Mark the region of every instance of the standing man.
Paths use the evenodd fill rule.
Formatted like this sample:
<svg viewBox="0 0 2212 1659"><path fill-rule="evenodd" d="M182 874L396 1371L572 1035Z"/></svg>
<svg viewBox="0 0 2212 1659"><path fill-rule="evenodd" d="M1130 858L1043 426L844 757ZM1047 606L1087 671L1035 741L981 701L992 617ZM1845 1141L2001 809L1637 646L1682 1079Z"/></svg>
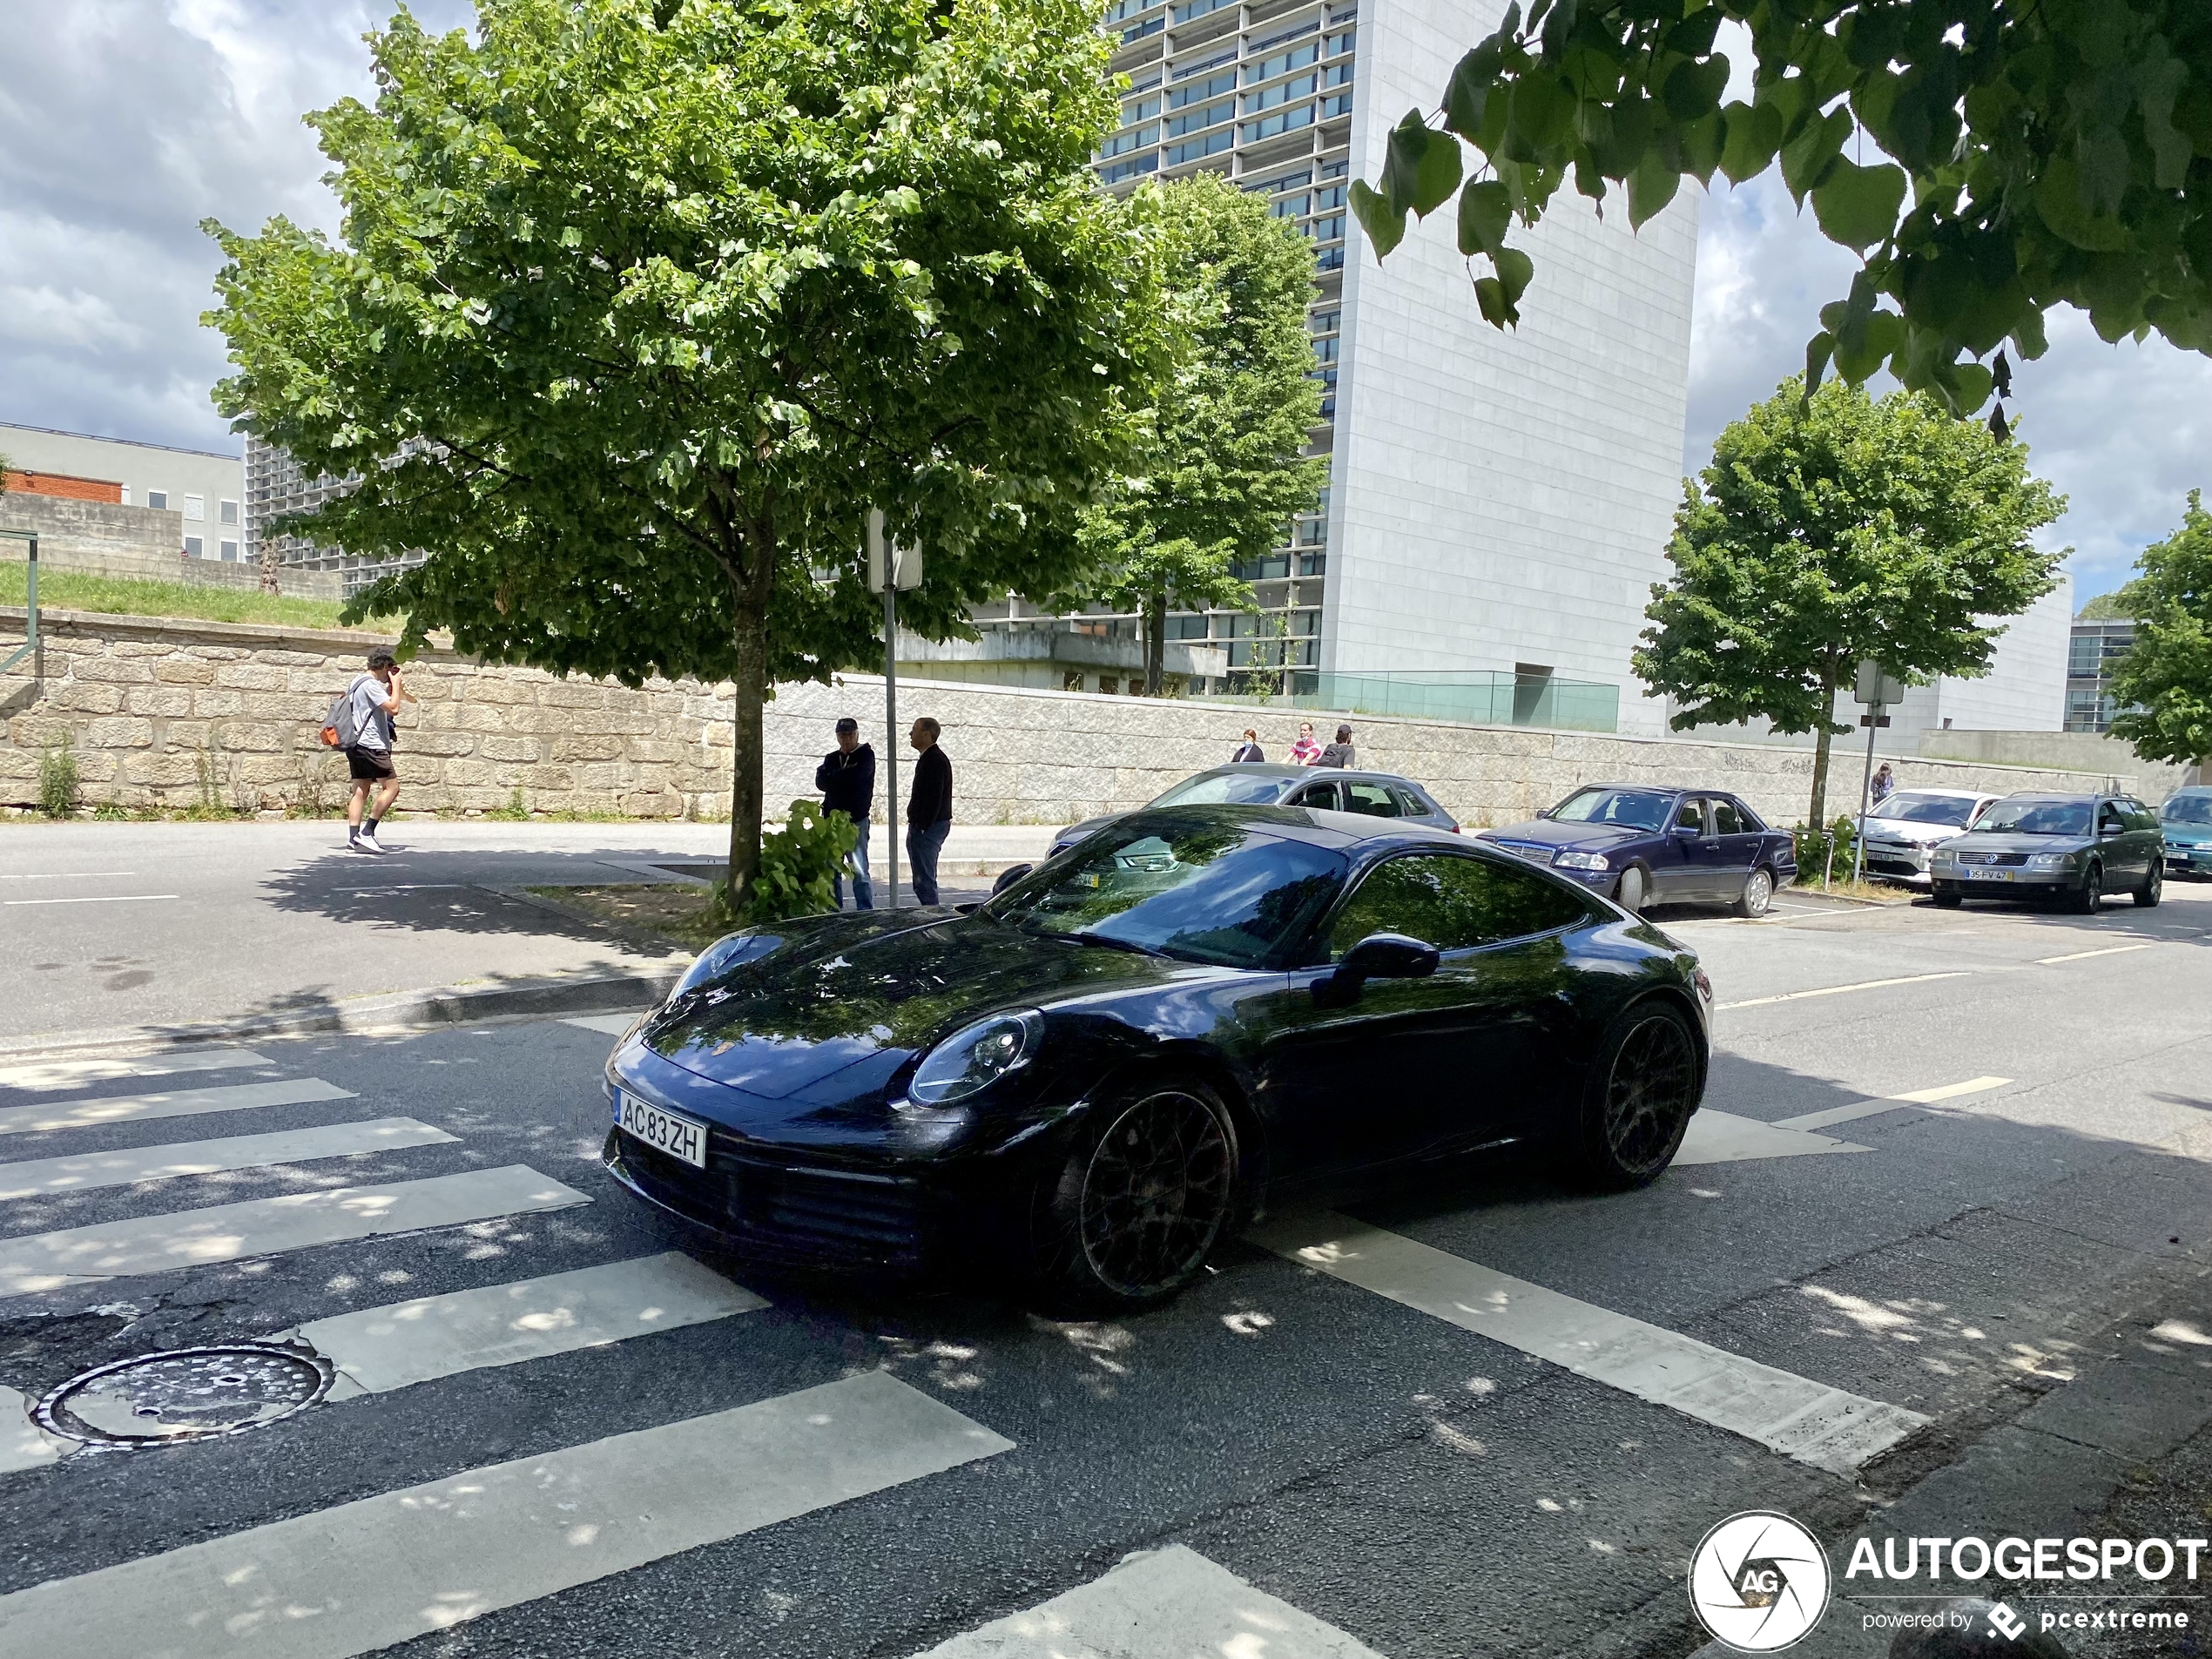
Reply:
<svg viewBox="0 0 2212 1659"><path fill-rule="evenodd" d="M852 820L859 833L855 846L847 859L852 869L855 909L873 909L873 892L867 858L876 762L872 746L859 742L857 720L848 717L838 719L835 727L837 748L826 755L816 772L816 785L823 792L823 812L841 812ZM838 908L844 907L842 875L833 879Z"/></svg>
<svg viewBox="0 0 2212 1659"><path fill-rule="evenodd" d="M910 745L920 754L907 806L907 845L916 903L927 907L938 904L937 860L952 824L953 776L949 761L937 743L941 729L935 719L922 716L914 722L910 734Z"/></svg>
<svg viewBox="0 0 2212 1659"><path fill-rule="evenodd" d="M1300 723L1299 734L1291 751L1290 758L1292 764L1310 767L1318 764L1322 753L1322 747L1315 738L1312 724L1309 721Z"/></svg>
<svg viewBox="0 0 2212 1659"><path fill-rule="evenodd" d="M1340 725L1337 729L1335 740L1322 750L1316 764L1321 767L1357 768L1356 752L1352 742L1352 731L1349 725Z"/></svg>
<svg viewBox="0 0 2212 1659"><path fill-rule="evenodd" d="M375 834L381 819L391 809L400 788L393 757L395 732L394 719L404 695L394 656L381 650L368 655L366 672L356 678L349 691L354 740L346 749L352 784L347 806L348 845L353 850L374 853L385 853ZM370 806L364 823L364 806Z"/></svg>
<svg viewBox="0 0 2212 1659"><path fill-rule="evenodd" d="M1251 764L1264 763L1265 756L1258 740L1255 728L1248 728L1244 731L1243 742L1232 755L1231 764Z"/></svg>

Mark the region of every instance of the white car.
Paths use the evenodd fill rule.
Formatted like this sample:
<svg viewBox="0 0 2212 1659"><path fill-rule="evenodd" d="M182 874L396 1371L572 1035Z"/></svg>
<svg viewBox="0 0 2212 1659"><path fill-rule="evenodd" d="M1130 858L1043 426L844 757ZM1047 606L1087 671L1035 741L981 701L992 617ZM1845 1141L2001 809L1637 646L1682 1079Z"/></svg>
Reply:
<svg viewBox="0 0 2212 1659"><path fill-rule="evenodd" d="M1971 791L1917 788L1895 791L1870 813L1865 824L1865 873L1925 888L1932 887L1931 856L1933 847L1966 833L1999 796Z"/></svg>

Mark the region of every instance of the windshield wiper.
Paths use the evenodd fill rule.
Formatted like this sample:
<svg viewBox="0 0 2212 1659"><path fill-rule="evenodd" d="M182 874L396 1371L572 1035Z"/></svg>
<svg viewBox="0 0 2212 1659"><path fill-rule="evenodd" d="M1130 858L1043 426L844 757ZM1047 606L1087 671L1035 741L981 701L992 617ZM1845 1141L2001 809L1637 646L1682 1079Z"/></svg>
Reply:
<svg viewBox="0 0 2212 1659"><path fill-rule="evenodd" d="M1085 944L1105 947L1149 956L1163 956L1165 953L1134 941L1087 930L1074 930L1059 936Z"/></svg>

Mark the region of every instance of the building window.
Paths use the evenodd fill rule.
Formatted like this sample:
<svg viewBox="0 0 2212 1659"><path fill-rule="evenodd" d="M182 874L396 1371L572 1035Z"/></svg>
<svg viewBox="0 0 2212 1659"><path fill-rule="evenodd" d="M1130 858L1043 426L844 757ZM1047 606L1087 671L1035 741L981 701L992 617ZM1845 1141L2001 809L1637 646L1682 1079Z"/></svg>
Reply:
<svg viewBox="0 0 2212 1659"><path fill-rule="evenodd" d="M1101 676L1098 680L1098 690L1102 694L1111 695L1118 695L1120 691L1120 681L1116 677Z"/></svg>
<svg viewBox="0 0 2212 1659"><path fill-rule="evenodd" d="M147 494L146 504L151 509L168 510L168 492L155 490L150 490Z"/></svg>
<svg viewBox="0 0 2212 1659"><path fill-rule="evenodd" d="M1108 158L1155 143L1158 130L1152 125L1125 130L1107 140L1098 153L1100 159Z"/></svg>
<svg viewBox="0 0 2212 1659"><path fill-rule="evenodd" d="M1177 88L1168 95L1168 108L1181 109L1194 102L1203 101L1228 92L1235 85L1235 77L1233 71L1214 77L1200 84ZM1175 131L1188 131L1188 127L1177 127Z"/></svg>
<svg viewBox="0 0 2212 1659"><path fill-rule="evenodd" d="M1249 86L1314 63L1318 57L1318 42L1310 42L1305 44L1271 57L1246 68L1244 74L1244 84Z"/></svg>
<svg viewBox="0 0 2212 1659"><path fill-rule="evenodd" d="M1170 166L1214 154L1229 148L1232 141L1233 129L1224 126L1204 136L1169 147L1164 152L1164 164Z"/></svg>
<svg viewBox="0 0 2212 1659"><path fill-rule="evenodd" d="M1308 103L1269 116L1259 121L1244 125L1241 130L1243 140L1247 143L1258 142L1289 132L1312 125L1316 118L1313 104Z"/></svg>
<svg viewBox="0 0 2212 1659"><path fill-rule="evenodd" d="M1064 671L1062 691L1081 692L1084 688L1083 684L1084 677L1080 671Z"/></svg>
<svg viewBox="0 0 2212 1659"><path fill-rule="evenodd" d="M1236 114L1233 102L1224 102L1184 113L1167 121L1164 127L1165 137L1174 138L1228 121Z"/></svg>
<svg viewBox="0 0 2212 1659"><path fill-rule="evenodd" d="M1156 171L1159 164L1158 152L1149 152L1125 162L1117 163L1103 170L1101 181L1109 185L1129 177Z"/></svg>
<svg viewBox="0 0 2212 1659"><path fill-rule="evenodd" d="M187 522L202 522L205 517L205 497L188 494L183 497L183 516Z"/></svg>
<svg viewBox="0 0 2212 1659"><path fill-rule="evenodd" d="M1305 75L1267 87L1244 98L1243 114L1253 115L1298 99L1311 97L1317 90L1315 76Z"/></svg>
<svg viewBox="0 0 2212 1659"><path fill-rule="evenodd" d="M219 502L219 523L234 526L239 523L239 504L236 501L224 500Z"/></svg>
<svg viewBox="0 0 2212 1659"><path fill-rule="evenodd" d="M184 552L186 556L196 558L204 556L204 542L200 536L188 536L184 538Z"/></svg>
<svg viewBox="0 0 2212 1659"><path fill-rule="evenodd" d="M127 506L132 504L132 492L130 485L125 484L120 487L120 503Z"/></svg>
<svg viewBox="0 0 2212 1659"><path fill-rule="evenodd" d="M1211 13L1229 3L1231 0L1191 0L1190 3L1180 4L1173 7L1172 15L1175 22L1179 25Z"/></svg>
<svg viewBox="0 0 2212 1659"><path fill-rule="evenodd" d="M219 557L224 562L237 562L239 557L239 543L232 539L219 542Z"/></svg>

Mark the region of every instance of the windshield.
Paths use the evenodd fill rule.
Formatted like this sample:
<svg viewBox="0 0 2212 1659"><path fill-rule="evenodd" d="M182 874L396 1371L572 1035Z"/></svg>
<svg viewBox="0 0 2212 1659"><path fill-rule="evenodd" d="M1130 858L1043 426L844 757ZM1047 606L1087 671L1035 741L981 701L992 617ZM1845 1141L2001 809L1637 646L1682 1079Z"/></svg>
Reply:
<svg viewBox="0 0 2212 1659"><path fill-rule="evenodd" d="M980 914L1031 933L1134 947L1184 960L1240 968L1260 968L1278 948L1295 941L1333 898L1344 879L1347 861L1339 853L1266 833L1264 826L1224 821L1210 814L1184 818L1144 813L1101 832L986 905Z"/></svg>
<svg viewBox="0 0 2212 1659"><path fill-rule="evenodd" d="M1965 826L1977 805L1974 799L1901 791L1882 802L1873 815L1882 819L1938 826Z"/></svg>
<svg viewBox="0 0 2212 1659"><path fill-rule="evenodd" d="M2212 826L2212 794L2178 795L2166 802L2161 810L2161 819L2165 823Z"/></svg>
<svg viewBox="0 0 2212 1659"><path fill-rule="evenodd" d="M1184 781L1150 803L1151 806L1231 804L1270 805L1278 803L1291 786L1302 782L1302 779L1231 772L1200 776Z"/></svg>
<svg viewBox="0 0 2212 1659"><path fill-rule="evenodd" d="M1592 788L1572 794L1554 811L1551 817L1559 820L1611 825L1649 832L1662 826L1676 799L1671 792L1644 790Z"/></svg>
<svg viewBox="0 0 2212 1659"><path fill-rule="evenodd" d="M2091 806L2086 802L2031 800L2001 800L1993 805L1974 826L1977 832L2002 832L2035 835L2087 836L2091 829Z"/></svg>

